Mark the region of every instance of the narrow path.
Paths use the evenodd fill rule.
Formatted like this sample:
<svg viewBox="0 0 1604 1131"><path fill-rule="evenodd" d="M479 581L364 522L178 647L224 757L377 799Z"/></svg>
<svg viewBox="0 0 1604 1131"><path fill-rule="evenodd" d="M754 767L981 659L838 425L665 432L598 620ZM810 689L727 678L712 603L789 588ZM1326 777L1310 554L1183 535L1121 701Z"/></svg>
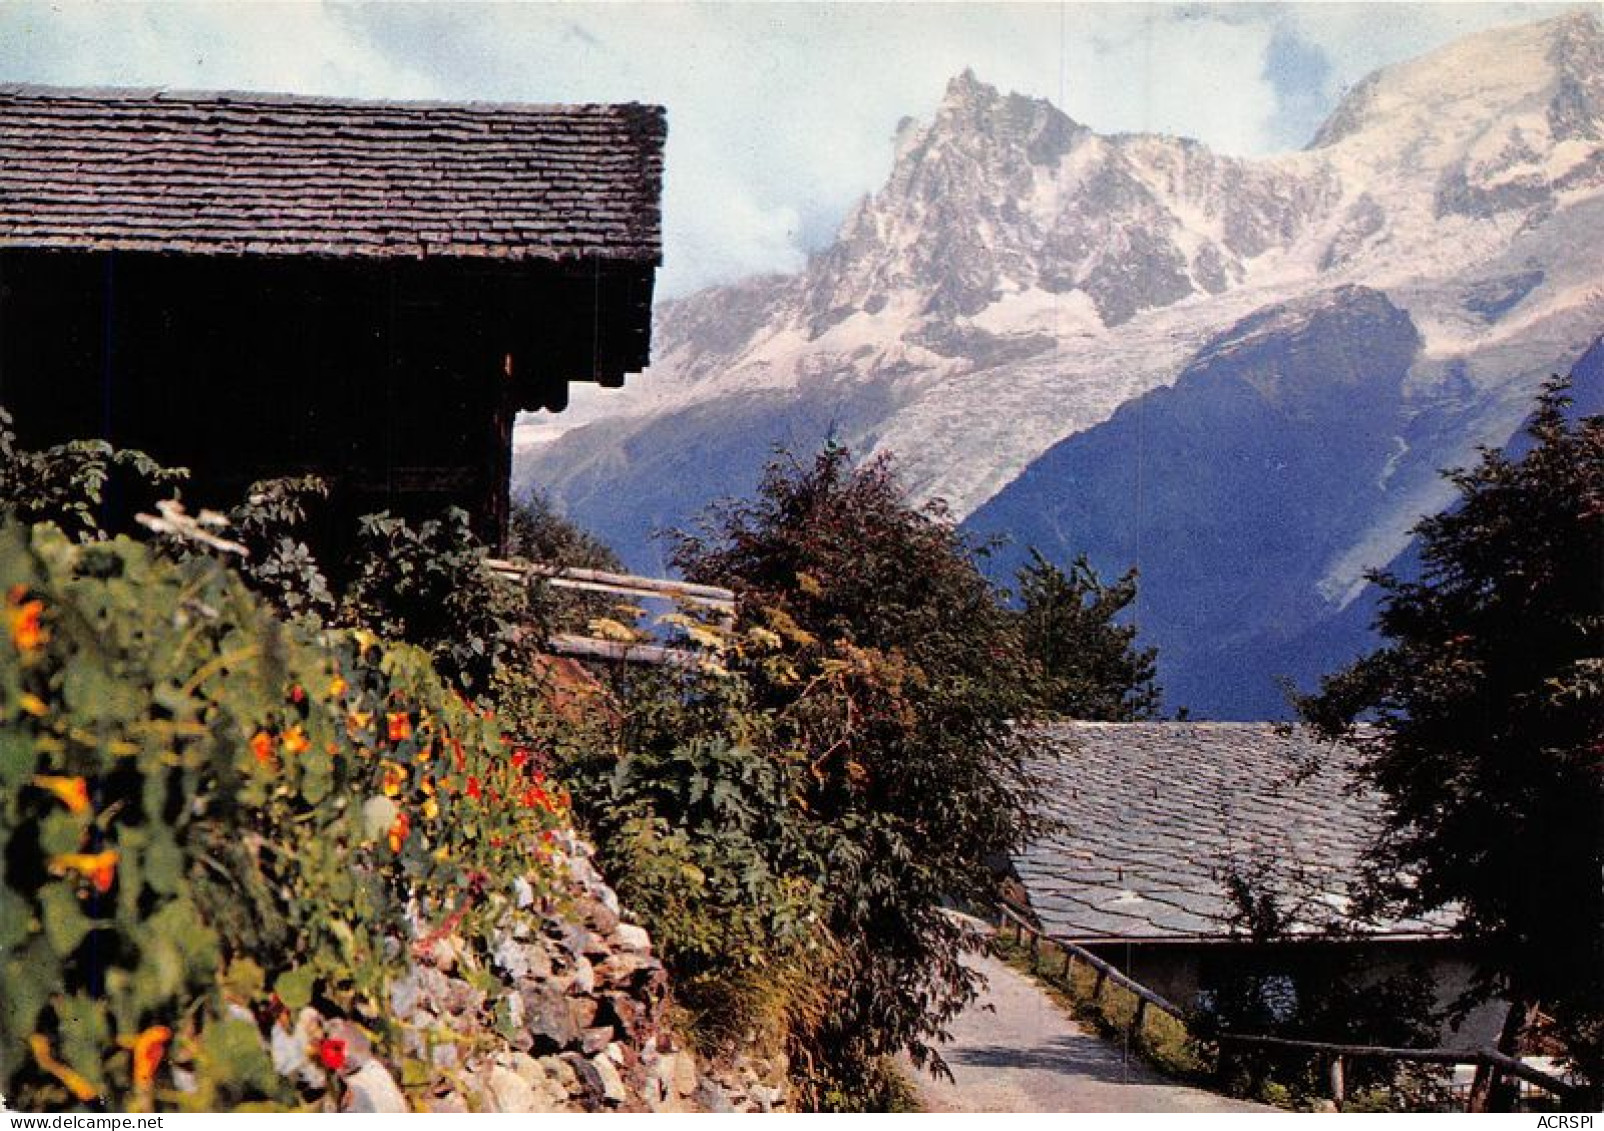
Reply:
<svg viewBox="0 0 1604 1131"><path fill-rule="evenodd" d="M909 1069L928 1110L970 1112L1254 1112L1275 1110L1170 1081L1114 1044L1085 1032L1032 981L995 958L976 956L968 961L990 981L987 989L952 1025L952 1042L941 1049L956 1080L937 1080Z"/></svg>

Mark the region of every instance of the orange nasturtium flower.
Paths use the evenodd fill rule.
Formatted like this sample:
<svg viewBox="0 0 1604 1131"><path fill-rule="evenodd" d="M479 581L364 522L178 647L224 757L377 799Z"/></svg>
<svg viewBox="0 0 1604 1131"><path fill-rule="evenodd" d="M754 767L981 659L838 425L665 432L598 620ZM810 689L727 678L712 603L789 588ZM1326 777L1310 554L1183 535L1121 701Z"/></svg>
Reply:
<svg viewBox="0 0 1604 1131"><path fill-rule="evenodd" d="M155 1074L165 1054L165 1047L173 1035L169 1027L162 1025L157 1025L148 1028L133 1037L120 1037L118 1043L131 1050L132 1079L136 1089L147 1090L153 1082Z"/></svg>
<svg viewBox="0 0 1604 1131"><path fill-rule="evenodd" d="M25 655L36 650L49 640L49 632L42 626L41 619L44 606L41 600L23 602L17 588L13 588L7 600L12 607L7 610L7 617L13 642L19 652Z"/></svg>
<svg viewBox="0 0 1604 1131"><path fill-rule="evenodd" d="M383 770L381 782L381 789L384 795L392 798L398 796L406 784L408 773L406 767L389 760L385 760L380 763Z"/></svg>
<svg viewBox="0 0 1604 1131"><path fill-rule="evenodd" d="M392 712L387 714L388 739L392 742L400 742L410 737L412 733L412 725L410 717L406 712Z"/></svg>
<svg viewBox="0 0 1604 1131"><path fill-rule="evenodd" d="M29 1037L29 1046L40 1068L63 1084L78 1101L86 1103L98 1097L98 1090L89 1080L69 1066L55 1059L48 1038L36 1032Z"/></svg>
<svg viewBox="0 0 1604 1131"><path fill-rule="evenodd" d="M303 728L297 724L288 728L282 736L282 745L286 754L292 756L302 754L310 748L310 743Z"/></svg>
<svg viewBox="0 0 1604 1131"><path fill-rule="evenodd" d="M84 778L75 776L36 775L32 780L33 785L51 794L64 804L72 814L81 814L90 810L91 804L87 784Z"/></svg>
<svg viewBox="0 0 1604 1131"><path fill-rule="evenodd" d="M387 834L387 842L392 852L399 854L410 832L410 818L405 812L401 812L396 817Z"/></svg>
<svg viewBox="0 0 1604 1131"><path fill-rule="evenodd" d="M71 853L52 856L49 862L49 871L55 875L64 875L69 872L75 872L89 880L97 891L104 894L113 886L119 855L116 850L104 850L93 854Z"/></svg>
<svg viewBox="0 0 1604 1131"><path fill-rule="evenodd" d="M255 758L261 765L270 767L275 764L273 738L265 731L258 731L250 741L250 747Z"/></svg>

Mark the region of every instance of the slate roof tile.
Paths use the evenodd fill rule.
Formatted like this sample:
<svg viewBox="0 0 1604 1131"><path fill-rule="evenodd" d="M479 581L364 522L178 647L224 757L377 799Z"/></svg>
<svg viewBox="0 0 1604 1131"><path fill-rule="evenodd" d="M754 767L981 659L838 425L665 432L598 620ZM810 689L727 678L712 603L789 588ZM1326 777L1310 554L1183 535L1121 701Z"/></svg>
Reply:
<svg viewBox="0 0 1604 1131"><path fill-rule="evenodd" d="M1262 723L1076 723L1053 724L1039 730L1040 811L1060 823L1060 830L1016 855L1015 868L1038 916L1050 932L1079 940L1227 938L1230 912L1223 879L1233 869L1271 865L1267 881L1288 901L1309 907L1344 908L1360 856L1382 820L1380 798L1361 788L1355 775L1358 752L1350 746L1322 742L1306 731ZM1400 920L1368 925L1376 935L1447 934L1451 915L1425 920ZM1312 909L1296 929L1311 932L1321 927Z"/></svg>
<svg viewBox="0 0 1604 1131"><path fill-rule="evenodd" d="M206 94L0 86L0 247L121 249L194 253L382 257L431 255L527 259L610 258L657 264L661 260L660 199L666 119L661 107L638 105L535 105L360 102L255 94Z"/></svg>

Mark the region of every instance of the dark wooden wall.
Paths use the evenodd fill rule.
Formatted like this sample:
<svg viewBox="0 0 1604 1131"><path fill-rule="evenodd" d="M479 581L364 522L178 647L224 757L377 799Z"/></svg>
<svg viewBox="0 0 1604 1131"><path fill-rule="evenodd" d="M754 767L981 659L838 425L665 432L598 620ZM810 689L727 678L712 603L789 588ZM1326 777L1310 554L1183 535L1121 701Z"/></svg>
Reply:
<svg viewBox="0 0 1604 1131"><path fill-rule="evenodd" d="M0 250L0 402L11 411L23 444L36 447L92 435L146 451L165 463L190 468L194 478L183 494L190 507L233 505L252 480L313 472L328 478L335 495L327 518L329 532L347 529L358 514L384 509L423 518L454 504L468 510L481 537L500 546L506 530L512 423L517 408L565 406L570 378L619 384L624 371L644 365L651 289L651 268L462 260L409 261L43 252Z"/></svg>

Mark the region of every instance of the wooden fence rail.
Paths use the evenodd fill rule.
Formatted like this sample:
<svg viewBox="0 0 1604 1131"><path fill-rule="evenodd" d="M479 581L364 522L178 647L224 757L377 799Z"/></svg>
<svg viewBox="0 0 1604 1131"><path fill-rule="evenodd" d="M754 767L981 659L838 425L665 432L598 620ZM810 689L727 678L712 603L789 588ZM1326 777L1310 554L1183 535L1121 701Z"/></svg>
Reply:
<svg viewBox="0 0 1604 1131"><path fill-rule="evenodd" d="M1380 1058L1421 1063L1482 1066L1513 1076L1568 1101L1576 1096L1579 1090L1569 1083L1496 1050L1413 1049L1331 1043L1223 1031L1214 1036L1219 1042L1296 1050L1331 1058L1330 1075L1332 1095L1339 1105L1345 1100L1344 1060L1359 1058ZM1033 955L1037 955L1040 941L1047 941L1066 954L1064 972L1068 976L1074 961L1080 961L1098 973L1096 994L1106 981L1112 981L1134 995L1139 1003L1130 1028L1138 1033L1147 1006L1157 1007L1191 1030L1195 1029L1195 1016L1124 974L1105 960L1073 941L1041 931L1012 908L1003 904L999 909L1003 921L1013 924L1016 943L1029 936Z"/></svg>
<svg viewBox="0 0 1604 1131"><path fill-rule="evenodd" d="M525 564L491 558L487 563L493 575L522 584L537 580L559 589L608 594L636 599L655 599L712 609L718 613L718 623L727 630L734 625L735 593L726 588L573 567L563 567L540 563ZM555 654L590 659L667 666L694 666L701 657L693 650L645 641L617 641L575 634L557 634L546 641L546 647Z"/></svg>

